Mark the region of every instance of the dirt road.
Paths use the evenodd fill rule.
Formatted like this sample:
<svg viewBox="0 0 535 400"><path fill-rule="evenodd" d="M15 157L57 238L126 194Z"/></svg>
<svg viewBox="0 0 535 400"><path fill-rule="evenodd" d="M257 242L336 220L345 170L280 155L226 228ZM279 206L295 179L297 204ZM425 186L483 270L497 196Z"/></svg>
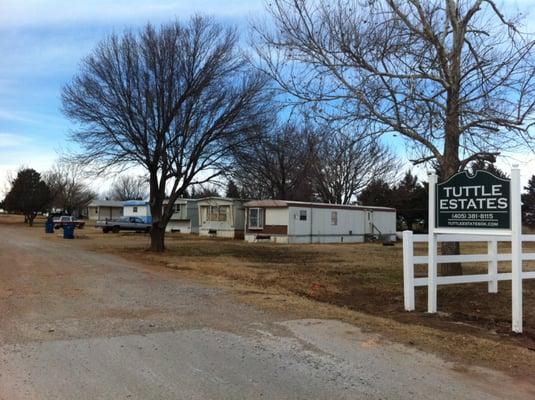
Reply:
<svg viewBox="0 0 535 400"><path fill-rule="evenodd" d="M260 399L526 399L535 397L535 387L492 371L453 365L428 354L388 342L374 334L364 333L354 326L331 320L295 320L292 316L276 315L239 302L230 292L182 280L177 275L165 270L159 271L116 257L83 250L67 242L48 241L28 232L28 228L0 225L0 399Z"/></svg>

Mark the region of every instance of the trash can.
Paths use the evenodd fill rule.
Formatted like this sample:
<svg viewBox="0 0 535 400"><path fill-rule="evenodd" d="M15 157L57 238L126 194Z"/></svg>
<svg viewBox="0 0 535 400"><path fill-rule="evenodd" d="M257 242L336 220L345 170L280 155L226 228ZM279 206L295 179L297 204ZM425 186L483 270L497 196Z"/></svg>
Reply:
<svg viewBox="0 0 535 400"><path fill-rule="evenodd" d="M74 239L74 232L75 228L74 224L64 224L63 227L63 238L66 239Z"/></svg>
<svg viewBox="0 0 535 400"><path fill-rule="evenodd" d="M54 223L52 219L45 221L45 233L54 233Z"/></svg>

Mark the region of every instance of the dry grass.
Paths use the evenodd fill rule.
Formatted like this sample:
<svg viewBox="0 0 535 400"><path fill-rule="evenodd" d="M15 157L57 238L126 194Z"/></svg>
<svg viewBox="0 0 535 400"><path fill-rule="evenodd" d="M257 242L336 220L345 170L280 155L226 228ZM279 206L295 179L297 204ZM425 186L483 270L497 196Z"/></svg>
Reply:
<svg viewBox="0 0 535 400"><path fill-rule="evenodd" d="M146 251L149 239L147 235L127 233L106 235L89 227L78 233L88 240L75 241L75 245L98 251L110 252L155 266L171 269L184 278L201 280L207 283L234 288L243 299L273 310L290 311L311 317L338 318L381 333L400 342L436 352L453 360L495 367L517 375L534 373L535 363L535 279L524 283L524 316L525 332L521 337L510 333L510 284L504 281L499 284L500 294L487 294L487 284L469 284L441 287L438 292L439 314L430 316L425 313L426 299L426 288L417 289L417 312L409 313L403 311L402 262L402 248L400 244L392 247L385 247L379 244L293 245L262 243L251 244L241 241L201 238L188 235L170 234L167 239L168 251L164 254L154 254ZM478 243L463 245L462 253L483 253L487 247ZM486 270L485 264L465 264L465 273L480 273ZM425 245L417 247L415 254L425 253ZM535 269L535 263L525 265L525 269ZM507 263L501 263L500 270L508 270ZM49 236L47 240L61 240L55 236ZM508 251L505 245L500 247L500 252ZM424 274L421 267L416 274ZM535 251L535 246L530 246L531 251Z"/></svg>

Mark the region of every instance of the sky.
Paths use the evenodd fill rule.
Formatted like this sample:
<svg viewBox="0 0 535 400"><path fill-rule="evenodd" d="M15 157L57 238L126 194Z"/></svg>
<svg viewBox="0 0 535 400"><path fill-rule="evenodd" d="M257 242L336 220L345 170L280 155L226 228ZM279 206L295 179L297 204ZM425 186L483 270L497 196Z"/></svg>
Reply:
<svg viewBox="0 0 535 400"><path fill-rule="evenodd" d="M249 18L263 14L263 0L117 0L113 1L95 0L47 0L0 0L0 198L7 187L7 177L21 166L31 167L42 172L51 167L61 150L69 146L67 139L71 124L61 113L60 95L62 86L68 82L77 71L81 59L88 54L102 38L113 32L120 33L129 28L139 28L148 21L158 24L178 18L182 19L196 13L212 15L224 23L234 24L246 29ZM499 161L498 165L507 171L512 163L520 162L525 179L535 173L535 157L531 154L515 154ZM532 7L535 15L535 0L508 0L505 5L528 13ZM394 146L405 148L394 142Z"/></svg>

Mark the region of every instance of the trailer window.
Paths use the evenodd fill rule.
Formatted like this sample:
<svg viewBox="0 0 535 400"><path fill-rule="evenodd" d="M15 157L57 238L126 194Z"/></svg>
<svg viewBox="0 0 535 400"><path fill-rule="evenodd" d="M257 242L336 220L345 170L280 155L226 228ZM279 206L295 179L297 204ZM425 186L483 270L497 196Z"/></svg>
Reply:
<svg viewBox="0 0 535 400"><path fill-rule="evenodd" d="M261 209L259 208L252 208L250 209L249 210L249 228L256 229L261 229L263 226L263 214Z"/></svg>
<svg viewBox="0 0 535 400"><path fill-rule="evenodd" d="M306 221L307 219L307 210L300 210L299 219L301 221Z"/></svg>
<svg viewBox="0 0 535 400"><path fill-rule="evenodd" d="M219 215L218 206L211 206L210 209L209 221L215 222L218 221L219 217Z"/></svg>
<svg viewBox="0 0 535 400"><path fill-rule="evenodd" d="M210 209L208 221L215 222L226 222L228 221L228 217L230 210L230 206L211 206Z"/></svg>
<svg viewBox="0 0 535 400"><path fill-rule="evenodd" d="M228 217L228 212L230 208L229 206L219 206L219 213L218 220L221 222L226 222Z"/></svg>
<svg viewBox="0 0 535 400"><path fill-rule="evenodd" d="M338 215L337 211L332 211L331 214L331 225L336 226L338 221Z"/></svg>

